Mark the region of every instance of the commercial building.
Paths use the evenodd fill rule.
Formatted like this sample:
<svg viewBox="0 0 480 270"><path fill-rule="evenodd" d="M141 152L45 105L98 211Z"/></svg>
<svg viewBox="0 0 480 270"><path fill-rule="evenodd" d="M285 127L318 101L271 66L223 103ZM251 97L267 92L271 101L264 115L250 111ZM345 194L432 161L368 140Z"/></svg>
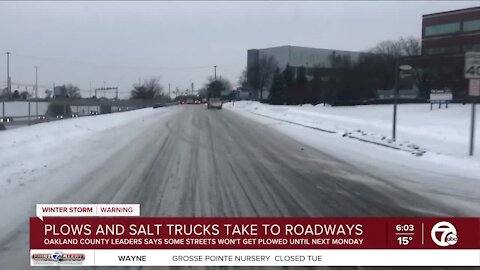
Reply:
<svg viewBox="0 0 480 270"><path fill-rule="evenodd" d="M422 54L426 55L449 54L454 54L463 53L467 51L480 51L480 7L471 8L423 15L422 24Z"/></svg>
<svg viewBox="0 0 480 270"><path fill-rule="evenodd" d="M464 77L464 62L465 52L472 51L480 51L480 7L463 9L423 15L422 22L422 56L408 57L402 59L403 64L409 64L417 71L417 84L423 93L423 97L427 98L431 90L450 90L453 94L454 100L463 100L467 98L468 82Z"/></svg>

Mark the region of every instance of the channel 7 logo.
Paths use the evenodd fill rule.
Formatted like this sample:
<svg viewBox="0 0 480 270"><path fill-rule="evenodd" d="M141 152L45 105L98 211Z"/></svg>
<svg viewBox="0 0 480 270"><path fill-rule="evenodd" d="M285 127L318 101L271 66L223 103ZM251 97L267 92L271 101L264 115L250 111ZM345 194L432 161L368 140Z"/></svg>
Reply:
<svg viewBox="0 0 480 270"><path fill-rule="evenodd" d="M450 223L446 221L443 221L436 223L433 227L431 231L431 237L434 242L439 246L444 247L455 245L458 241L457 232L456 228Z"/></svg>

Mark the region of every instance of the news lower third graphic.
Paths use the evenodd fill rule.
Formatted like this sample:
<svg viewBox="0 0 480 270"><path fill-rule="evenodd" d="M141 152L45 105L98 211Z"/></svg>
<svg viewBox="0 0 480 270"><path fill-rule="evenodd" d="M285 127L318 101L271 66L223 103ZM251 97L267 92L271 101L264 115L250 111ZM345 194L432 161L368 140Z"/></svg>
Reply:
<svg viewBox="0 0 480 270"><path fill-rule="evenodd" d="M246 217L224 218L209 217L195 218L173 217L141 217L139 204L99 205L63 205L37 205L37 217L30 217L30 258L31 266L231 266L445 266L480 266L480 218L297 218L263 217L255 218Z"/></svg>

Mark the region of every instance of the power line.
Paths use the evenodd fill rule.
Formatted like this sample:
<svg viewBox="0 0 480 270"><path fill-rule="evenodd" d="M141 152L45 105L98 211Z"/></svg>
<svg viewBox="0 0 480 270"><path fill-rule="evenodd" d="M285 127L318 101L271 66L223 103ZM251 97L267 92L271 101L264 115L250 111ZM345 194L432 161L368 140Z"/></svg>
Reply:
<svg viewBox="0 0 480 270"><path fill-rule="evenodd" d="M33 83L16 82L15 82L13 81L12 80L11 85L24 86L36 87L35 86L35 84ZM42 88L48 88L51 86L39 85L41 84L37 85ZM8 82L2 81L0 81L1 84L4 85L8 85Z"/></svg>
<svg viewBox="0 0 480 270"><path fill-rule="evenodd" d="M206 69L211 67L211 65L191 66L152 66L148 67L144 66L135 66L113 65L106 65L90 62L86 62L71 60L60 59L51 57L36 56L24 54L12 53L10 54L20 57L32 58L39 59L47 61L64 63L76 65L91 66L101 68L129 69L130 70L150 69L154 70L161 69Z"/></svg>

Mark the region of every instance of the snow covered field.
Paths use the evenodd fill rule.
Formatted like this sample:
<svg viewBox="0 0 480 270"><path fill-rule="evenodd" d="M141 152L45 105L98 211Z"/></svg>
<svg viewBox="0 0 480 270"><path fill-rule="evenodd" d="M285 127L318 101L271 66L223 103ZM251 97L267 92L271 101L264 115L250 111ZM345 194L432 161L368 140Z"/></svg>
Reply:
<svg viewBox="0 0 480 270"><path fill-rule="evenodd" d="M261 123L332 156L350 163L364 170L389 181L389 185L406 187L427 197L437 194L435 199L455 205L460 209L468 209L473 213L480 213L480 135L477 134L477 152L474 158L468 156L468 129L470 106L452 105L447 109L430 111L427 104L399 105L398 139L411 142L427 150L421 155L415 155L407 151L401 151L345 137L345 133L362 130L365 138L376 143L385 135L387 142L391 135L391 121L392 105L380 105L347 107L299 106L274 106L247 101L224 104L224 108L235 112ZM317 129L335 132L334 133L322 132ZM464 198L459 199L461 193Z"/></svg>
<svg viewBox="0 0 480 270"><path fill-rule="evenodd" d="M388 145L388 141L392 136L392 123L393 105L376 105L335 107L319 105L315 106L310 105L296 106L272 106L255 102L243 101L235 103L234 110L250 112L259 115L271 117L339 133L346 134L365 139L382 142ZM413 145L429 152L438 153L460 157L468 156L471 109L471 105L450 104L448 109L435 107L431 112L429 104L402 104L398 106L397 144L389 143L393 146L404 146ZM477 131L476 141L477 151L476 157L480 157L480 135ZM480 114L477 109L476 126L480 126ZM226 104L226 107L232 108L232 104Z"/></svg>

